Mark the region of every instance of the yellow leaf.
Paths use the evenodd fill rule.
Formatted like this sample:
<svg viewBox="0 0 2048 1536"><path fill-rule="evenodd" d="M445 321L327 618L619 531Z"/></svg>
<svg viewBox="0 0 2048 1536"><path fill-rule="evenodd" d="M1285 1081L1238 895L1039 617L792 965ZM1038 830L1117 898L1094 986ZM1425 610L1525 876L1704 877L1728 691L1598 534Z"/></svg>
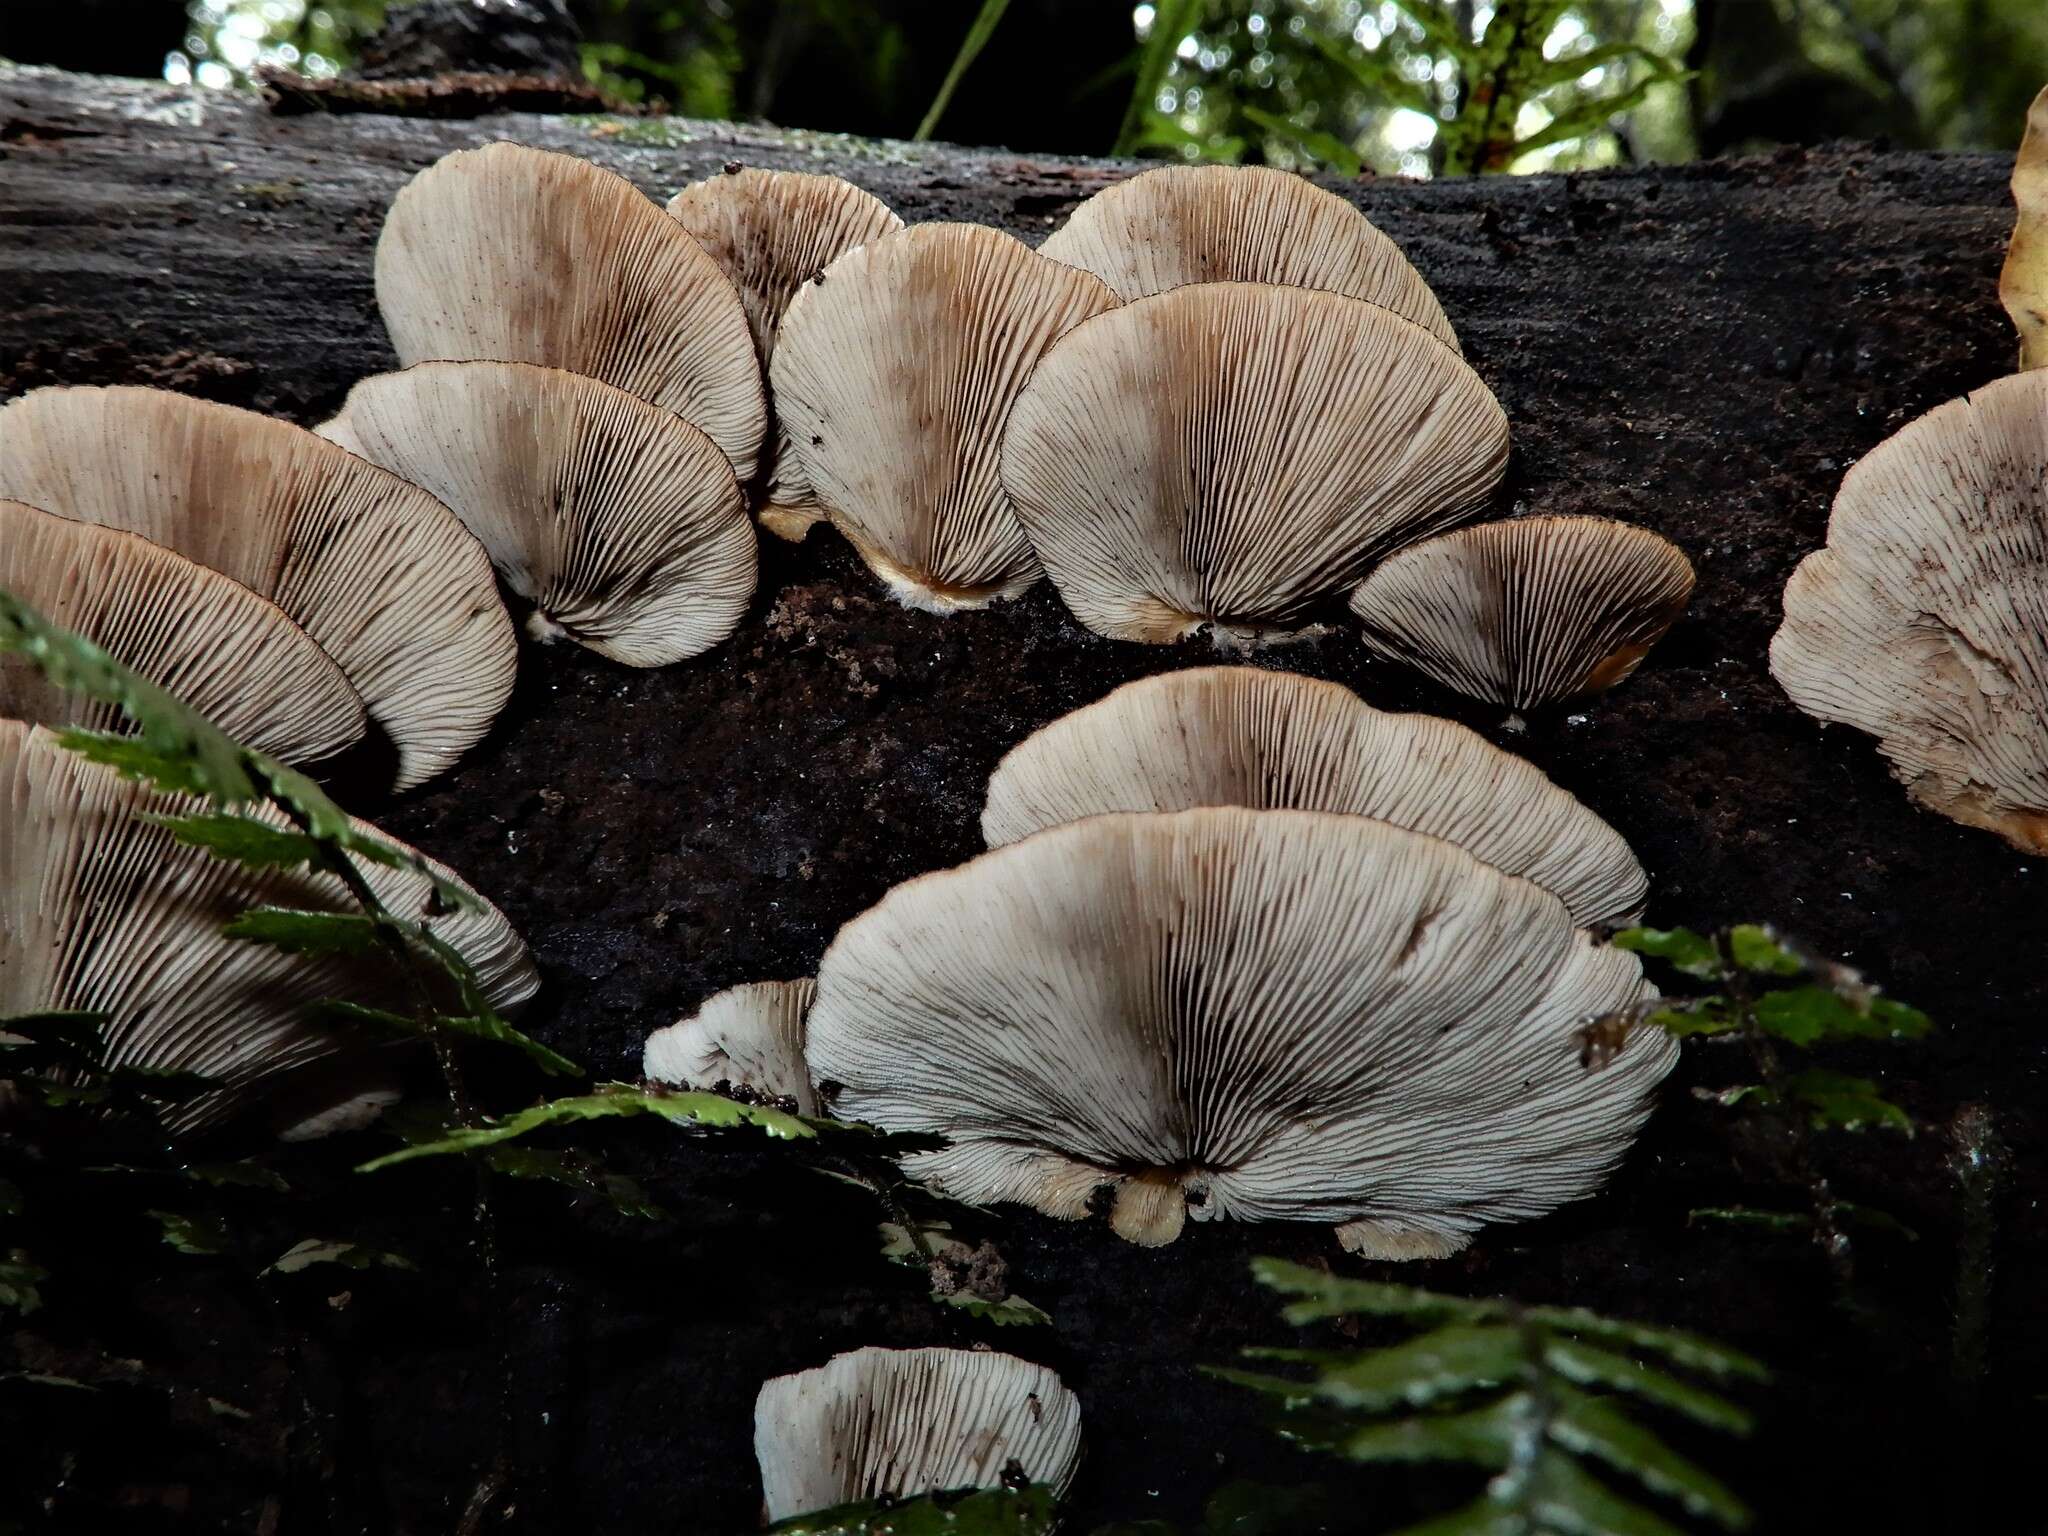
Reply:
<svg viewBox="0 0 2048 1536"><path fill-rule="evenodd" d="M2021 371L2048 366L2048 87L2033 100L2011 181L2018 214L2001 276L1999 298L2021 334Z"/></svg>

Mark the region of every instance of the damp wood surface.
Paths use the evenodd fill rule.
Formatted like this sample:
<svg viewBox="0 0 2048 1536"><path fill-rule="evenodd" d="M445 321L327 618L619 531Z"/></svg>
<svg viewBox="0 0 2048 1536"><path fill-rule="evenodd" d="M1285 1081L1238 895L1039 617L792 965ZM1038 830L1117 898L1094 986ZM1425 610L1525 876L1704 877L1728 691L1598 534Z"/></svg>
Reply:
<svg viewBox="0 0 2048 1536"><path fill-rule="evenodd" d="M996 1330L926 1302L918 1276L875 1259L870 1202L767 1155L648 1132L599 1134L673 1213L657 1226L566 1210L551 1190L505 1196L520 1530L738 1531L755 1516L750 1412L757 1383L859 1345L987 1342L1056 1366L1085 1407L1080 1519L1184 1515L1230 1477L1304 1478L1321 1469L1262 1428L1259 1403L1194 1371L1251 1343L1295 1342L1244 1267L1261 1251L1461 1292L1569 1302L1706 1331L1767 1358L1782 1376L1753 1444L1699 1449L1762 1509L1761 1529L1933 1529L2038 1445L2048 1229L2026 1186L2041 1153L2048 867L1914 808L1867 739L1799 715L1766 670L1784 580L1822 534L1842 471L1908 419L2011 368L2014 343L1995 290L2010 215L2005 158L1838 148L1730 162L1427 185L1395 181L1338 184L1420 267L1511 421L1514 457L1498 510L1621 516L1676 540L1700 571L1691 611L1619 691L1531 718L1527 732L1368 658L1335 603L1328 636L1266 660L1348 684L1374 704L1449 714L1532 759L1620 830L1651 872L1654 923L1765 919L1865 969L1938 1022L1930 1041L1850 1056L1929 1125L1916 1140L1842 1138L1827 1161L1841 1196L1890 1211L1921 1235L1858 1242L1861 1316L1835 1306L1821 1259L1801 1240L1686 1222L1691 1207L1784 1201L1757 1181L1767 1150L1687 1090L1742 1079L1731 1054L1693 1048L1610 1192L1532 1225L1489 1229L1457 1260L1397 1269L1346 1262L1323 1229L1197 1225L1157 1252L1012 1209L991 1224L1016 1291L1053 1313L1057 1328ZM634 1076L642 1037L724 985L810 974L836 928L903 879L975 854L982 786L1000 754L1036 727L1132 678L1216 659L1208 648L1123 645L1081 631L1046 587L988 611L940 617L897 608L833 533L793 546L765 539L759 591L738 634L696 662L636 673L569 647L523 647L517 694L489 737L448 774L396 802L351 791L349 805L463 872L529 936L546 985L527 1027L601 1076ZM373 303L370 258L384 208L405 178L448 150L501 137L588 156L661 198L730 161L845 175L912 220L977 219L1033 240L1130 166L665 120L506 116L459 121L273 114L256 101L37 71L0 72L0 395L52 383L155 383L316 423L392 357ZM338 1493L380 1530L449 1529L491 1439L489 1352L454 1256L445 1276L365 1281L297 1367L327 1423ZM2016 1164L1999 1216L1992 1372L1972 1419L1949 1369L1959 1208L1942 1125L1968 1102L1990 1103ZM196 1268L151 1290L152 1349L227 1398L287 1410L260 1313ZM262 1453L230 1447L188 1466L168 1448L138 1449L128 1475L191 1481L191 1514L241 1528L270 1491ZM461 1221L462 1180L407 1170L349 1186L366 1238L398 1244ZM1450 1473L1363 1481L1394 1528L1469 1486Z"/></svg>

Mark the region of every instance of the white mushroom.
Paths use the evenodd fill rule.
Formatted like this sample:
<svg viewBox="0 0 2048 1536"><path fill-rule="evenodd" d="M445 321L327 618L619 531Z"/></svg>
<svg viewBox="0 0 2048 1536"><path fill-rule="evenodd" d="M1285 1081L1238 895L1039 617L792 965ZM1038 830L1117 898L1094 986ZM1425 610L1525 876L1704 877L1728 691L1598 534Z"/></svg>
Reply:
<svg viewBox="0 0 2048 1536"><path fill-rule="evenodd" d="M799 1114L814 1115L819 1109L803 1056L804 1019L815 992L815 981L808 979L743 984L712 995L692 1015L648 1035L643 1054L643 1075L651 1081L701 1090L739 1090L759 1098L794 1100Z"/></svg>
<svg viewBox="0 0 2048 1536"><path fill-rule="evenodd" d="M1957 822L1991 830L2026 853L2048 854L2048 369L2006 377L1920 417L1874 449L1848 473L1833 506L1826 547L1806 557L1785 588L1785 619L1771 646L1772 672L1796 704L1811 715L1871 733L1914 801Z"/></svg>
<svg viewBox="0 0 2048 1536"><path fill-rule="evenodd" d="M1114 306L1115 298L1097 279L1044 258L999 231L966 224L928 223L886 235L838 258L799 292L784 317L770 371L778 412L796 443L817 502L903 603L936 612L977 606L1021 592L1039 578L1040 566L997 477L1002 432L1026 379L1055 338L1081 320Z"/></svg>
<svg viewBox="0 0 2048 1536"><path fill-rule="evenodd" d="M945 1195L975 1204L1018 1200L1060 1218L1084 1216L1098 1187L1112 1188L1111 1226L1146 1246L1173 1241L1186 1217L1330 1222L1354 1248L1388 1258L1452 1253L1484 1223L1533 1217L1593 1191L1625 1153L1677 1051L1668 1034L1640 1031L1602 1071L1583 1070L1575 1033L1585 1020L1652 995L1633 956L1592 942L1554 896L1445 842L1359 815L1208 807L1171 814L1115 814L1057 827L900 887L842 929L824 957L807 1029L807 1058L831 1110L893 1131L940 1133L951 1145L906 1159L906 1169Z"/></svg>
<svg viewBox="0 0 2048 1536"><path fill-rule="evenodd" d="M85 1009L111 1015L105 1038L107 1064L202 1073L220 1080L220 1089L173 1106L166 1119L185 1131L224 1121L272 1089L374 1039L321 1025L307 1017L313 1003L332 996L377 1006L410 1008L413 992L379 957L293 954L223 936L222 925L251 905L270 904L330 911L355 910L339 880L327 874L256 872L181 844L146 815L190 815L205 808L193 797L158 793L61 748L47 730L0 719L0 1017ZM525 946L500 912L478 898L478 908L436 917L432 930L475 965L485 994L502 1010L514 1009L535 991L538 980ZM427 912L431 882L414 870L364 866L371 887L394 912L414 918ZM283 818L264 807L250 813L280 826Z"/></svg>
<svg viewBox="0 0 2048 1536"><path fill-rule="evenodd" d="M2000 291L2001 302L2013 321L2021 338L2020 369L2048 368L2048 86L2033 101L2010 181L2018 214L2001 274Z"/></svg>
<svg viewBox="0 0 2048 1536"><path fill-rule="evenodd" d="M631 394L578 374L521 363L434 362L362 380L320 435L424 488L449 506L482 543L510 589L537 604L527 630L541 640L563 635L613 660L640 667L662 666L699 654L729 635L743 615L756 583L756 541L728 460L703 432Z"/></svg>
<svg viewBox="0 0 2048 1536"><path fill-rule="evenodd" d="M155 389L82 387L37 389L0 409L0 494L67 517L135 533L232 579L279 605L336 662L399 751L399 787L416 785L444 769L485 733L512 690L517 644L482 547L450 512L425 492L288 422Z"/></svg>
<svg viewBox="0 0 2048 1536"><path fill-rule="evenodd" d="M1364 642L1373 652L1414 667L1441 684L1468 696L1522 710L1609 688L1626 679L1686 608L1694 585L1694 571L1681 549L1646 529L1601 517L1537 516L1471 526L1402 549L1379 565L1352 595L1351 608L1364 625Z"/></svg>
<svg viewBox="0 0 2048 1536"><path fill-rule="evenodd" d="M767 1381L758 1395L755 1412L755 1442L768 1518L776 1521L856 1502L1003 1485L1012 1465L1025 1482L1050 1486L1060 1496L1071 1484L1079 1461L1081 1431L1079 1402L1052 1371L1009 1355L983 1350L866 1348L836 1356L827 1365Z"/></svg>
<svg viewBox="0 0 2048 1536"><path fill-rule="evenodd" d="M989 846L1012 842L1050 826L1112 811L1173 811L1217 805L1341 812L1369 816L1452 842L1507 873L1523 876L1561 897L1576 923L1625 922L1640 909L1648 879L1622 837L1534 766L1448 719L1378 711L1338 684L1246 667L1188 669L1134 682L1038 731L1004 757L990 780L981 826Z"/></svg>
<svg viewBox="0 0 2048 1536"><path fill-rule="evenodd" d="M501 142L448 154L408 182L391 204L374 260L377 300L401 362L484 360L534 363L593 376L682 416L719 444L743 482L756 473L768 421L761 374L738 293L715 261L654 203L622 177L576 157Z"/></svg>
<svg viewBox="0 0 2048 1536"><path fill-rule="evenodd" d="M782 316L802 284L847 251L903 227L902 220L875 196L839 178L800 172L735 168L682 189L670 202L667 210L719 265L738 288L763 369L769 365ZM822 515L805 480L796 446L778 422L758 517L765 528L785 538L801 539Z"/></svg>
<svg viewBox="0 0 2048 1536"><path fill-rule="evenodd" d="M1393 242L1344 199L1288 172L1266 167L1166 166L1131 177L1090 196L1040 248L1042 254L1096 274L1125 301L1193 283L1247 281L1323 290L1376 303L1422 326L1454 350L1458 341L1434 294Z"/></svg>
<svg viewBox="0 0 2048 1536"><path fill-rule="evenodd" d="M1507 419L1485 385L1455 353L1420 328L1375 305L1334 294L1257 284L1191 284L1085 321L1051 348L1016 404L1002 450L1002 483L1067 607L1092 631L1116 638L1163 644L1213 625L1219 639L1249 644L1298 629L1316 601L1350 587L1376 554L1457 520L1485 500L1505 470Z"/></svg>
<svg viewBox="0 0 2048 1536"><path fill-rule="evenodd" d="M324 758L360 740L367 726L362 700L328 655L277 606L227 577L134 534L59 517L19 502L0 500L0 585L60 626L82 634L129 668L175 694L232 736L255 749L291 762ZM120 710L49 682L25 657L0 656L0 715L34 723L116 730L121 724Z"/></svg>

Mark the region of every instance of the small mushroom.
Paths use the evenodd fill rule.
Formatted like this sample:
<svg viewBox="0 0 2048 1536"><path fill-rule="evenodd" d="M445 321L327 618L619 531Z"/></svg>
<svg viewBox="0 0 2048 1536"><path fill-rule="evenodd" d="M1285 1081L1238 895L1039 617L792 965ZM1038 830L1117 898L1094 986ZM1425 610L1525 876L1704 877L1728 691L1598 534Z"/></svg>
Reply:
<svg viewBox="0 0 2048 1536"><path fill-rule="evenodd" d="M225 937L222 925L250 906L266 904L326 911L355 910L342 882L327 873L254 871L180 843L147 816L190 816L206 809L196 797L159 793L62 748L48 730L0 719L0 1016L85 1009L109 1015L104 1047L107 1065L202 1073L218 1080L219 1087L170 1107L166 1117L174 1129L194 1131L226 1121L276 1089L302 1090L306 1073L338 1072L348 1095L361 1088L335 1058L365 1049L361 1031L330 1029L308 1016L317 1000L334 997L395 1009L414 1006L410 984L377 957L297 954ZM538 979L525 946L500 912L476 897L476 904L432 919L433 932L468 957L494 1007L511 1011L536 991ZM386 906L404 916L422 916L430 905L431 881L417 870L365 864L363 874ZM282 815L262 806L246 813L280 826ZM427 860L435 874L466 890L450 872ZM364 833L394 841L364 823Z"/></svg>
<svg viewBox="0 0 2048 1536"><path fill-rule="evenodd" d="M684 188L669 202L668 211L738 286L763 370L769 366L782 316L802 284L847 251L903 227L903 221L876 197L840 178L797 172L746 168L712 177ZM803 478L800 448L778 421L758 520L776 535L799 541L823 515Z"/></svg>
<svg viewBox="0 0 2048 1536"><path fill-rule="evenodd" d="M1693 567L1678 546L1645 529L1610 519L1580 516L1535 516L1471 526L1401 549L1379 565L1350 598L1369 650L1413 667L1444 686L1474 698L1523 710L1612 687L1627 678L1687 607L1694 583Z"/></svg>
<svg viewBox="0 0 2048 1536"><path fill-rule="evenodd" d="M1784 591L1785 619L1770 648L1772 672L1795 704L1815 717L1870 733L1915 802L1952 820L1993 831L2023 852L2048 855L2048 509L2048 369L2003 378L1919 418L1879 445L1849 471L1834 503L1825 547L1802 560Z"/></svg>
<svg viewBox="0 0 2048 1536"><path fill-rule="evenodd" d="M538 363L595 377L680 415L718 443L742 482L754 476L763 448L768 413L761 372L738 293L719 265L655 204L622 177L576 157L500 142L447 154L401 188L385 220L374 260L378 303L402 365L442 359Z"/></svg>
<svg viewBox="0 0 2048 1536"><path fill-rule="evenodd" d="M2000 300L2018 330L2021 340L2020 369L2048 368L2048 87L2044 87L2032 104L2010 182L2018 213L2000 278Z"/></svg>
<svg viewBox="0 0 2048 1536"><path fill-rule="evenodd" d="M453 514L424 491L288 422L155 389L55 387L32 391L0 409L0 494L69 518L135 533L242 584L285 610L338 665L398 752L398 788L415 786L441 771L484 735L512 690L517 644L483 549Z"/></svg>
<svg viewBox="0 0 2048 1536"><path fill-rule="evenodd" d="M1506 873L1523 876L1561 897L1576 923L1624 922L1641 908L1648 880L1626 843L1612 828L1529 763L1453 722L1427 715L1383 713L1337 684L1247 667L1193 668L1133 682L1043 728L1004 756L990 780L981 826L990 847L1016 841L1046 827L1114 811L1153 812L1219 805L1341 812L1372 817L1448 840Z"/></svg>
<svg viewBox="0 0 2048 1536"><path fill-rule="evenodd" d="M1485 500L1506 469L1507 418L1486 386L1454 352L1419 327L1375 305L1330 293L1259 284L1219 283L1182 286L1084 321L1050 349L1017 402L1002 448L1002 485L1067 606L1087 628L1113 638L1166 644L1212 626L1219 643L1253 644L1291 636L1319 600L1350 587L1377 553L1455 521Z"/></svg>
<svg viewBox="0 0 2048 1536"><path fill-rule="evenodd" d="M902 886L841 929L821 963L805 1052L834 1112L894 1131L940 1133L950 1145L905 1159L906 1171L966 1203L1023 1202L1057 1218L1081 1218L1106 1185L1116 1234L1144 1246L1174 1241L1186 1219L1305 1220L1346 1227L1346 1241L1387 1257L1455 1252L1485 1222L1531 1218L1593 1191L1623 1156L1677 1052L1668 1034L1642 1030L1597 1073L1580 1067L1579 1026L1651 995L1634 956L1593 942L1554 896L1447 843L1358 815L1232 808L1107 815L1056 827Z"/></svg>
<svg viewBox="0 0 2048 1536"><path fill-rule="evenodd" d="M650 1081L694 1089L735 1091L760 1099L793 1101L800 1115L818 1114L818 1101L803 1058L804 1019L815 992L815 981L808 979L743 984L712 995L692 1015L648 1035L643 1054L643 1075Z"/></svg>
<svg viewBox="0 0 2048 1536"><path fill-rule="evenodd" d="M1260 282L1329 291L1378 304L1425 328L1453 350L1459 342L1435 295L1395 245L1344 199L1290 173L1267 167L1168 166L1142 173L1091 195L1040 248L1041 254L1097 274L1124 302L1189 284L1232 281Z"/></svg>
<svg viewBox="0 0 2048 1536"><path fill-rule="evenodd" d="M974 1488L994 1489L1016 1479L1049 1486L1062 1497L1073 1481L1080 1457L1080 1403L1051 1370L1009 1355L982 1349L929 1348L896 1350L869 1347L838 1355L824 1366L768 1380L758 1395L755 1411L755 1444L770 1522L852 1503Z"/></svg>
<svg viewBox="0 0 2048 1536"><path fill-rule="evenodd" d="M239 583L134 534L60 517L19 502L0 500L0 585L58 624L90 639L118 661L170 691L248 746L290 762L328 757L361 739L367 726L363 702L337 665L284 611ZM123 722L119 709L50 683L25 657L0 657L0 715L32 723L118 730Z"/></svg>
<svg viewBox="0 0 2048 1536"><path fill-rule="evenodd" d="M839 257L792 302L783 318L770 375L778 411L799 449L816 501L903 604L936 612L981 606L1027 589L1042 572L997 474L998 447L1019 392L1053 340L1079 321L1115 306L1114 296L1094 277L1039 256L1008 235L973 224L926 223L886 235Z"/></svg>
<svg viewBox="0 0 2048 1536"><path fill-rule="evenodd" d="M756 541L728 461L703 432L633 395L585 376L523 363L433 362L363 380L353 388L340 414L319 429L322 436L426 489L451 508L481 542L511 590L537 604L527 628L537 640L564 636L627 666L657 667L698 655L729 635L742 617L756 582Z"/></svg>

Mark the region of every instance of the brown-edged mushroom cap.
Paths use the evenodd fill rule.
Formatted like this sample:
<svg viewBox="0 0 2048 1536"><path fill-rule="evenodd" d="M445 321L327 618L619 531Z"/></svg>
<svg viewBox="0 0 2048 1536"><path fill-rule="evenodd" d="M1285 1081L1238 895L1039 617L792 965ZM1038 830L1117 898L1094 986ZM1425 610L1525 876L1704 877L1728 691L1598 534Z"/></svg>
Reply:
<svg viewBox="0 0 2048 1536"><path fill-rule="evenodd" d="M443 770L483 735L511 692L517 645L483 549L450 511L422 490L295 425L255 413L149 388L38 389L0 409L0 494L67 517L136 533L241 583L284 609L337 663L398 750L400 787L415 785Z"/></svg>
<svg viewBox="0 0 2048 1536"><path fill-rule="evenodd" d="M180 843L147 815L187 816L206 809L198 798L156 792L62 748L46 729L0 720L0 1014L87 1009L109 1015L105 1038L107 1064L200 1073L218 1080L217 1089L175 1105L169 1119L187 1130L225 1120L280 1083L343 1052L365 1048L362 1031L327 1028L308 1016L316 1001L336 996L375 1006L412 1007L408 982L372 957L296 954L224 936L223 926L240 911L262 904L335 912L355 910L340 880L325 873L254 871ZM525 947L501 913L471 893L473 905L430 919L432 931L467 956L493 1005L510 1011L532 994L538 981ZM433 890L427 873L365 864L364 874L385 905L403 917L425 917ZM282 814L260 807L247 813L281 827ZM426 860L434 874L464 890L448 871ZM359 823L361 832L393 841Z"/></svg>
<svg viewBox="0 0 2048 1536"><path fill-rule="evenodd" d="M866 1348L836 1356L827 1365L766 1381L757 1397L754 1440L768 1518L775 1521L856 1502L963 1489L1001 1487L1013 1462L1025 1480L1063 1494L1072 1482L1080 1457L1081 1424L1079 1402L1050 1369L989 1350Z"/></svg>
<svg viewBox="0 0 2048 1536"><path fill-rule="evenodd" d="M723 1090L761 1099L794 1101L798 1114L817 1114L818 1103L803 1056L804 1019L815 992L815 981L806 979L745 984L724 990L707 999L694 1014L650 1034L643 1050L643 1075L651 1081L702 1090Z"/></svg>
<svg viewBox="0 0 2048 1536"><path fill-rule="evenodd" d="M1040 566L998 478L998 456L1004 428L1025 381L1055 338L1078 322L1115 306L1114 295L1094 277L1039 256L1008 235L975 225L932 223L908 227L847 253L805 285L784 316L770 373L779 414L797 443L816 500L902 602L938 613L1020 593L1038 579Z"/></svg>
<svg viewBox="0 0 2048 1536"><path fill-rule="evenodd" d="M1396 551L1361 583L1350 600L1370 650L1416 668L1447 688L1519 711L1611 687L1625 679L1684 611L1695 583L1692 565L1678 547L1646 529L1596 516L1536 516L1467 527Z"/></svg>
<svg viewBox="0 0 2048 1536"><path fill-rule="evenodd" d="M1074 615L1092 631L1115 638L1167 643L1213 625L1219 640L1259 641L1297 629L1316 600L1350 587L1375 554L1451 523L1484 501L1505 470L1507 419L1487 387L1457 355L1416 325L1380 307L1336 294L1258 284L1191 284L1086 320L1052 347L1016 403L1002 449L1001 479L1040 559Z"/></svg>
<svg viewBox="0 0 2048 1536"><path fill-rule="evenodd" d="M1041 253L1100 276L1125 301L1195 283L1238 281L1269 283L1334 292L1380 305L1424 327L1454 350L1458 340L1434 294L1395 244L1344 199L1290 173L1266 167L1163 166L1095 192L1040 247Z"/></svg>
<svg viewBox="0 0 2048 1536"><path fill-rule="evenodd" d="M1797 705L1811 715L1871 733L1913 799L1944 817L1995 832L2024 852L2048 854L2048 369L2003 378L1914 421L1873 450L1848 473L1833 506L1826 547L1806 557L1787 584L1784 623L1771 645L1772 672Z"/></svg>
<svg viewBox="0 0 2048 1536"><path fill-rule="evenodd" d="M669 202L668 211L721 267L739 290L763 369L768 368L782 316L801 285L845 252L903 227L903 221L875 196L839 178L800 172L734 168L684 188ZM823 516L803 477L800 452L778 419L759 517L763 526L783 537L799 539Z"/></svg>
<svg viewBox="0 0 2048 1536"><path fill-rule="evenodd" d="M582 375L522 363L436 362L362 380L320 435L426 489L451 508L481 542L510 589L536 603L528 631L541 640L563 635L613 660L636 666L661 666L699 654L729 635L743 615L756 580L756 540L728 460L702 431L636 396Z"/></svg>
<svg viewBox="0 0 2048 1536"><path fill-rule="evenodd" d="M572 156L501 142L448 154L401 188L385 220L374 263L378 303L401 361L486 360L537 363L598 378L684 417L717 443L744 482L757 468L768 421L761 372L738 293L718 265L663 210L620 176Z"/></svg>
<svg viewBox="0 0 2048 1536"><path fill-rule="evenodd" d="M1553 891L1580 924L1624 921L1641 909L1647 876L1617 832L1529 763L1448 719L1378 711L1338 684L1247 667L1194 668L1133 682L1043 728L1004 756L990 780L981 826L990 847L1012 842L1039 830L1102 813L1174 811L1218 805L1339 812L1369 816L1455 843L1482 861Z"/></svg>
<svg viewBox="0 0 2048 1536"><path fill-rule="evenodd" d="M288 762L323 758L360 740L366 725L362 700L329 656L277 606L229 578L132 533L56 516L19 502L0 500L0 585L54 622L93 641L121 663L176 695L239 741ZM119 729L121 710L50 682L25 658L0 655L0 715L37 724Z"/></svg>
<svg viewBox="0 0 2048 1536"><path fill-rule="evenodd" d="M1554 896L1443 841L1361 816L1233 808L1100 816L1056 827L900 887L842 929L825 955L807 1028L807 1059L832 1111L895 1131L942 1133L951 1144L904 1163L943 1194L972 1203L1021 1201L1060 1218L1083 1216L1097 1187L1113 1186L1112 1227L1147 1246L1173 1241L1185 1218L1322 1221L1346 1227L1346 1241L1386 1255L1453 1252L1484 1222L1532 1217L1592 1191L1624 1154L1677 1050L1662 1031L1639 1031L1603 1070L1580 1067L1579 1025L1650 995L1633 956L1594 944Z"/></svg>
<svg viewBox="0 0 2048 1536"><path fill-rule="evenodd" d="M2019 332L2021 340L2020 366L2022 370L2048 367L2048 87L2044 87L2032 104L2010 182L2018 214L2001 274L2000 299Z"/></svg>

